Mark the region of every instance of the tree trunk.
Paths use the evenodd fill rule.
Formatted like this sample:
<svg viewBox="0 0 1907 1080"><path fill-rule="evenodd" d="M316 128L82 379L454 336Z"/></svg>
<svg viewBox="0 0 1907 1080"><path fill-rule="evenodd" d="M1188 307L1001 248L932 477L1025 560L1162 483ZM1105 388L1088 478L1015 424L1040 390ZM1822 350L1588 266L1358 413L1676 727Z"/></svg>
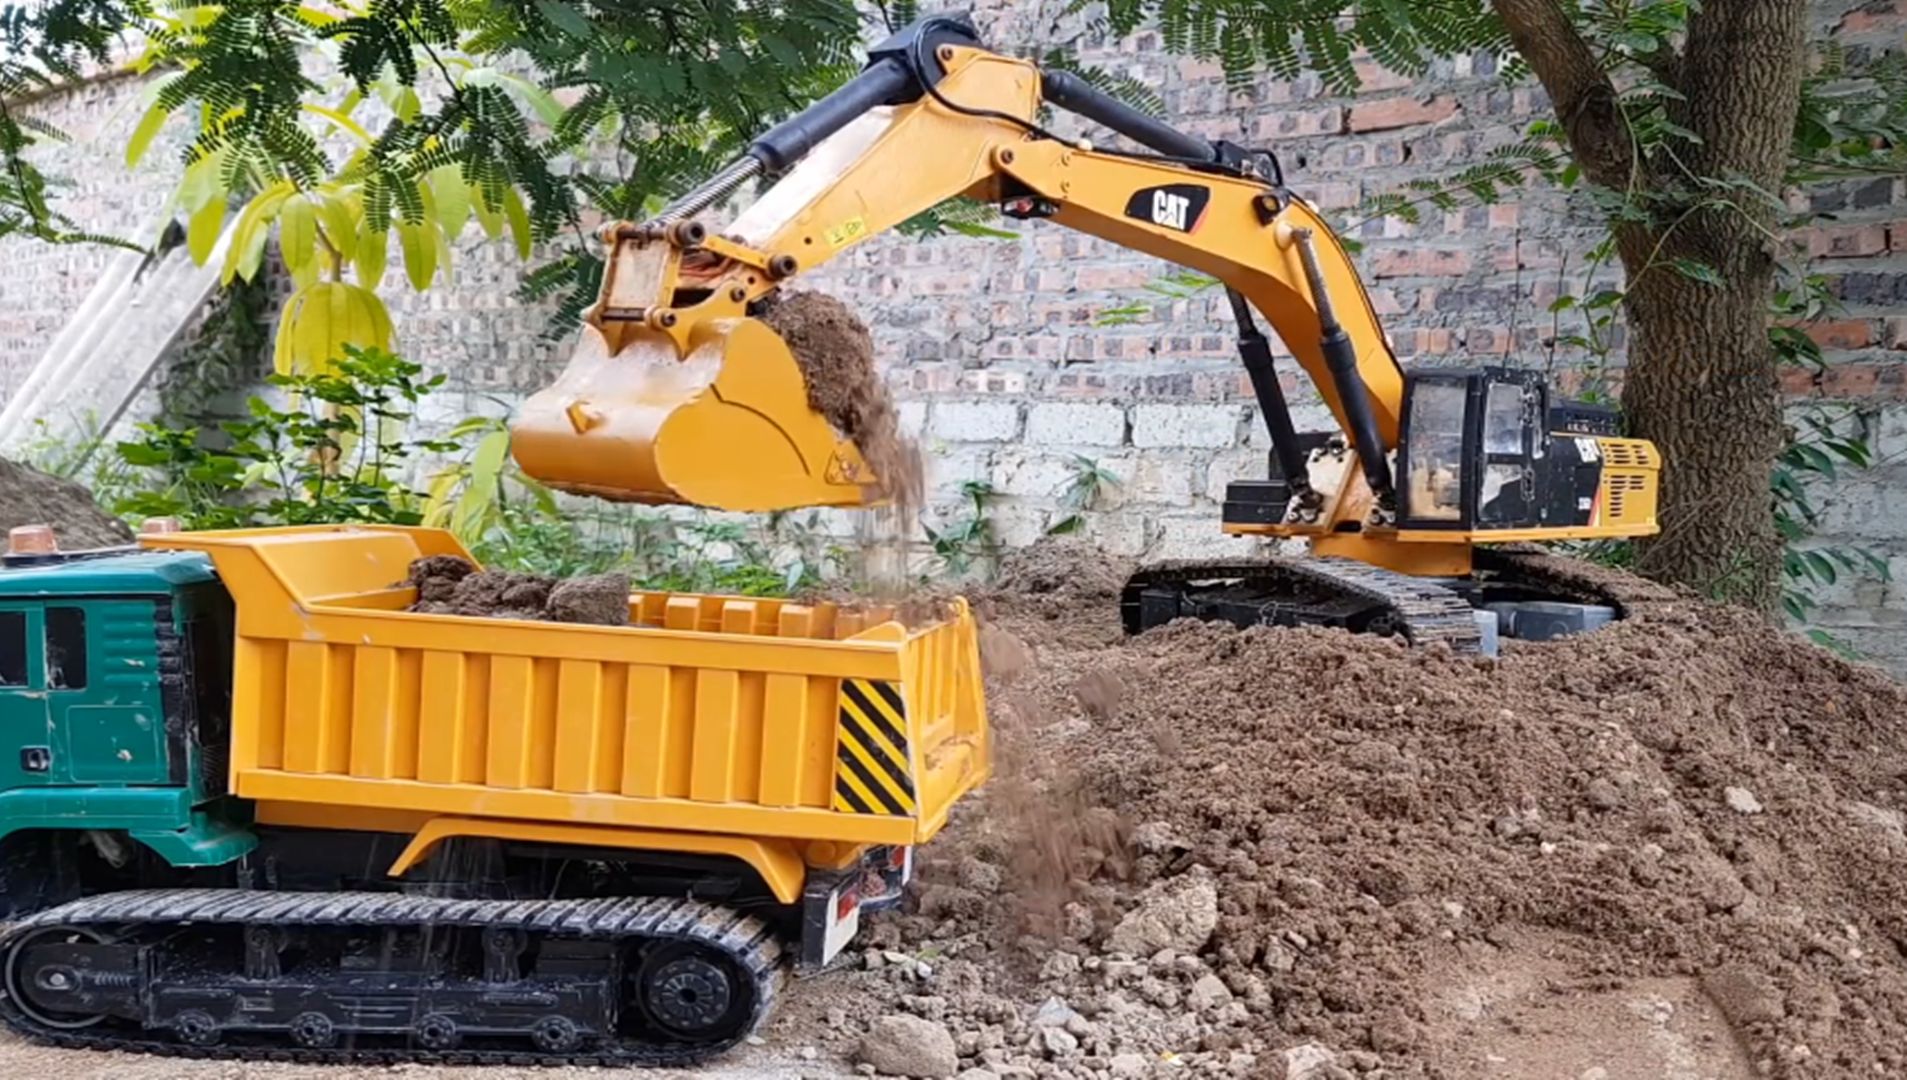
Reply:
<svg viewBox="0 0 1907 1080"><path fill-rule="evenodd" d="M1781 545L1772 514L1771 472L1784 440L1774 354L1766 335L1778 247L1775 209L1764 195L1739 191L1720 207L1679 211L1655 230L1652 259L1640 252L1639 237L1624 237L1621 248L1631 283L1627 306L1632 343L1622 403L1634 433L1655 441L1666 457L1660 535L1638 545L1638 567L1657 579L1689 584L1718 599L1769 609L1778 601ZM1789 159L1805 61L1807 0L1717 0L1691 14L1686 45L1674 73L1684 98L1675 117L1701 141L1677 147L1678 170L1662 169L1656 187L1689 203L1714 202L1717 193L1700 180L1748 181L1765 193L1779 192ZM1663 261L1680 257L1713 268L1720 285L1692 280Z"/></svg>
<svg viewBox="0 0 1907 1080"><path fill-rule="evenodd" d="M1772 269L1724 275L1724 286L1706 285L1659 266L1636 278L1628 294L1629 366L1621 397L1631 433L1653 441L1665 460L1659 517L1663 532L1638 544L1637 570L1655 579L1687 584L1716 599L1769 609L1777 600L1781 544L1775 528L1770 482L1771 468L1783 440L1773 351L1767 336L1767 311Z"/></svg>
<svg viewBox="0 0 1907 1080"><path fill-rule="evenodd" d="M1630 338L1623 402L1631 432L1656 443L1664 458L1660 535L1638 544L1638 568L1657 579L1691 585L1713 597L1768 609L1777 602L1781 547L1773 516L1771 472L1784 440L1774 354L1766 335L1777 248L1775 208L1764 193L1779 192L1789 157L1805 57L1807 0L1710 0L1690 15L1681 55L1648 58L1654 75L1683 95L1671 118L1696 136L1638 156L1610 79L1558 0L1492 0L1518 50L1546 87L1585 178L1624 196L1629 215L1612 224L1628 278L1626 305ZM1719 281L1695 281L1693 263L1708 268Z"/></svg>

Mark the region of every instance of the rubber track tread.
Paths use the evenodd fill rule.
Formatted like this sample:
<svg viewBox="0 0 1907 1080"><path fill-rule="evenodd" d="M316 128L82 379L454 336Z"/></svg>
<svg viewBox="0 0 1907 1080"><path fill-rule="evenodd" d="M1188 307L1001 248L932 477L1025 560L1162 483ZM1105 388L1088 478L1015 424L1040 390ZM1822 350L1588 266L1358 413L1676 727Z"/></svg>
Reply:
<svg viewBox="0 0 1907 1080"><path fill-rule="evenodd" d="M528 1049L463 1049L441 1052L399 1047L310 1049L291 1045L190 1046L173 1040L46 1027L31 1019L0 987L0 1018L14 1031L37 1042L65 1048L126 1051L176 1057L332 1064L421 1064L684 1067L708 1060L739 1044L771 1015L780 971L781 947L771 927L755 918L719 905L673 898L624 898L535 901L483 901L375 893L293 894L222 889L181 889L111 892L46 910L9 926L0 937L0 962L9 959L13 943L34 930L57 926L150 926L163 923L211 923L350 928L426 926L472 929L511 927L558 938L641 938L695 942L725 952L754 980L758 997L754 1023L726 1042L691 1046L602 1043L589 1053L547 1054Z"/></svg>
<svg viewBox="0 0 1907 1080"><path fill-rule="evenodd" d="M1475 654L1481 652L1481 638L1471 606L1463 597L1435 583L1354 560L1334 557L1270 558L1242 560L1166 562L1149 566L1133 574L1125 586L1124 596L1130 598L1146 587L1155 584L1186 584L1218 578L1234 578L1272 592L1299 582L1384 605L1408 641L1417 646L1441 643L1457 653Z"/></svg>

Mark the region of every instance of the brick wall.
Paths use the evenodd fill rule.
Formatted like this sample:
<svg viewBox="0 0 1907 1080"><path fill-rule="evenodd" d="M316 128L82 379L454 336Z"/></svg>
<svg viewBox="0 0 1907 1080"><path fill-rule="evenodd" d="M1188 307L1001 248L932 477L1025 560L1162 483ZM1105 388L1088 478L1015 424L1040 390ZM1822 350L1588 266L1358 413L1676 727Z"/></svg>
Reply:
<svg viewBox="0 0 1907 1080"><path fill-rule="evenodd" d="M930 514L950 514L961 481L986 480L1002 493L994 514L999 535L1014 545L1034 540L1065 512L1058 503L1082 457L1121 481L1085 515L1084 534L1113 553L1163 557L1238 549L1215 528L1226 482L1261 471L1268 443L1233 348L1229 315L1220 294L1162 295L1148 289L1169 267L1055 225L1023 225L1018 240L881 238L802 280L850 299L873 327L906 423L925 443L937 497ZM1548 107L1539 87L1502 85L1489 55L1451 58L1414 82L1369 66L1357 99L1332 96L1315 77L1258 81L1242 93L1227 91L1214 65L1167 57L1149 32L1115 44L1096 43L1081 22L1045 16L1058 7L985 0L978 11L987 38L1002 43L1078 35L1089 59L1157 86L1176 122L1197 133L1277 148L1292 187L1342 219L1367 196L1420 177L1443 175L1514 139ZM1372 296L1401 357L1417 366L1507 362L1554 366L1566 382L1580 357L1552 350L1549 305L1560 289L1581 290L1584 252L1594 234L1562 193L1537 187L1505 205L1426 213L1420 225L1378 219L1355 228ZM1886 178L1829 186L1804 197L1834 217L1807 237L1819 270L1832 276L1847 310L1814 330L1833 362L1818 382L1797 378L1790 393L1853 403L1882 460L1824 495L1829 541L1867 544L1907 574L1907 293L1907 182ZM394 272L386 282L405 352L451 377L429 419L440 424L474 411L497 415L556 371L566 347L540 341L541 313L510 298L518 271L513 255L472 235L460 247L453 286L416 297ZM92 227L129 233L157 219L174 165L161 144L135 174L117 164L137 112L135 80L95 83L35 107L76 137L46 156L48 169L75 181L63 204ZM103 253L0 241L0 395L8 391L83 295ZM1831 590L1822 623L1876 657L1907 671L1907 603L1892 586L1862 581ZM1820 0L1815 22L1855 53L1897 47L1907 29L1907 0ZM1311 390L1287 363L1284 376L1302 429L1331 425ZM1137 299L1150 310L1133 325L1097 326L1098 315Z"/></svg>

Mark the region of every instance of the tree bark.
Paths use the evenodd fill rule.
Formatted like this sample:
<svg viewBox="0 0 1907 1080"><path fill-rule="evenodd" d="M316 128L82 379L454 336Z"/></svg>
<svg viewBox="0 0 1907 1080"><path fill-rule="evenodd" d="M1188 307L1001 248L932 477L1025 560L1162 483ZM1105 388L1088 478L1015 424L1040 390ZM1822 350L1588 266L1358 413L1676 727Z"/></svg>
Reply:
<svg viewBox="0 0 1907 1080"><path fill-rule="evenodd" d="M1806 0L1710 0L1691 16L1680 57L1653 57L1650 67L1685 97L1673 118L1698 136L1656 159L1637 160L1611 82L1557 0L1492 0L1520 53L1547 89L1587 180L1627 194L1650 214L1647 222L1616 225L1617 244L1628 279L1625 309L1630 336L1622 403L1631 433L1655 442L1664 457L1660 535L1638 544L1638 569L1661 580L1687 584L1719 599L1770 609L1779 598L1780 546L1769 480L1784 439L1775 356L1766 334L1776 258L1775 209L1764 196L1719 184L1746 180L1766 192L1778 191L1788 161L1804 63ZM1678 259L1712 268L1720 283L1698 282L1675 268Z"/></svg>
<svg viewBox="0 0 1907 1080"><path fill-rule="evenodd" d="M1764 195L1738 189L1723 206L1691 211L1658 227L1653 256L1623 243L1623 259L1631 281L1627 305L1632 341L1622 403L1635 434L1654 440L1672 466L1665 471L1660 535L1638 545L1638 567L1651 576L1692 585L1717 598L1771 609L1779 599L1781 541L1774 524L1770 476L1784 439L1775 355L1766 335L1778 250L1776 209ZM1690 200L1715 199L1713 190L1695 186L1698 178L1749 181L1764 192L1778 192L1789 160L1805 59L1807 0L1716 0L1691 15L1680 70L1681 120L1701 141L1676 148L1689 174L1668 180ZM1711 266L1721 278L1720 286L1694 282L1663 263L1677 257Z"/></svg>

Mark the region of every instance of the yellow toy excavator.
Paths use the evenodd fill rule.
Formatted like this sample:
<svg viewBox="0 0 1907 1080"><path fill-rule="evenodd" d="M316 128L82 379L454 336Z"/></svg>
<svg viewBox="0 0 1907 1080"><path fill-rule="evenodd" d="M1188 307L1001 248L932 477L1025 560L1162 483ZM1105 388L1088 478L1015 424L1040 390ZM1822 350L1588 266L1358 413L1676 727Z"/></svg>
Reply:
<svg viewBox="0 0 1907 1080"><path fill-rule="evenodd" d="M1318 212L1286 187L1275 154L1187 135L1098 91L1077 76L985 50L964 18L928 17L875 46L861 75L757 139L745 154L648 222L605 227L608 260L601 293L566 372L527 404L514 429L515 456L528 474L562 489L616 499L757 511L816 505L864 505L878 491L865 459L809 405L802 374L785 343L749 311L797 275L953 196L994 202L1011 218L1051 220L1212 275L1225 287L1239 327L1239 348L1273 444L1267 479L1230 485L1222 519L1226 533L1308 540L1312 557L1152 567L1131 579L1121 606L1131 631L1189 615L1248 624L1319 623L1477 649L1495 629L1538 638L1598 624L1618 612L1519 574L1514 561L1477 546L1526 541L1627 537L1655 533L1659 459L1650 442L1620 438L1612 410L1553 398L1540 373L1510 369L1404 371L1393 354L1350 257ZM1269 321L1336 417L1342 432L1297 433L1255 316ZM1113 150L1057 135L1041 125L1042 106L1064 109L1129 137L1146 151ZM761 175L776 181L719 232L695 218Z"/></svg>

